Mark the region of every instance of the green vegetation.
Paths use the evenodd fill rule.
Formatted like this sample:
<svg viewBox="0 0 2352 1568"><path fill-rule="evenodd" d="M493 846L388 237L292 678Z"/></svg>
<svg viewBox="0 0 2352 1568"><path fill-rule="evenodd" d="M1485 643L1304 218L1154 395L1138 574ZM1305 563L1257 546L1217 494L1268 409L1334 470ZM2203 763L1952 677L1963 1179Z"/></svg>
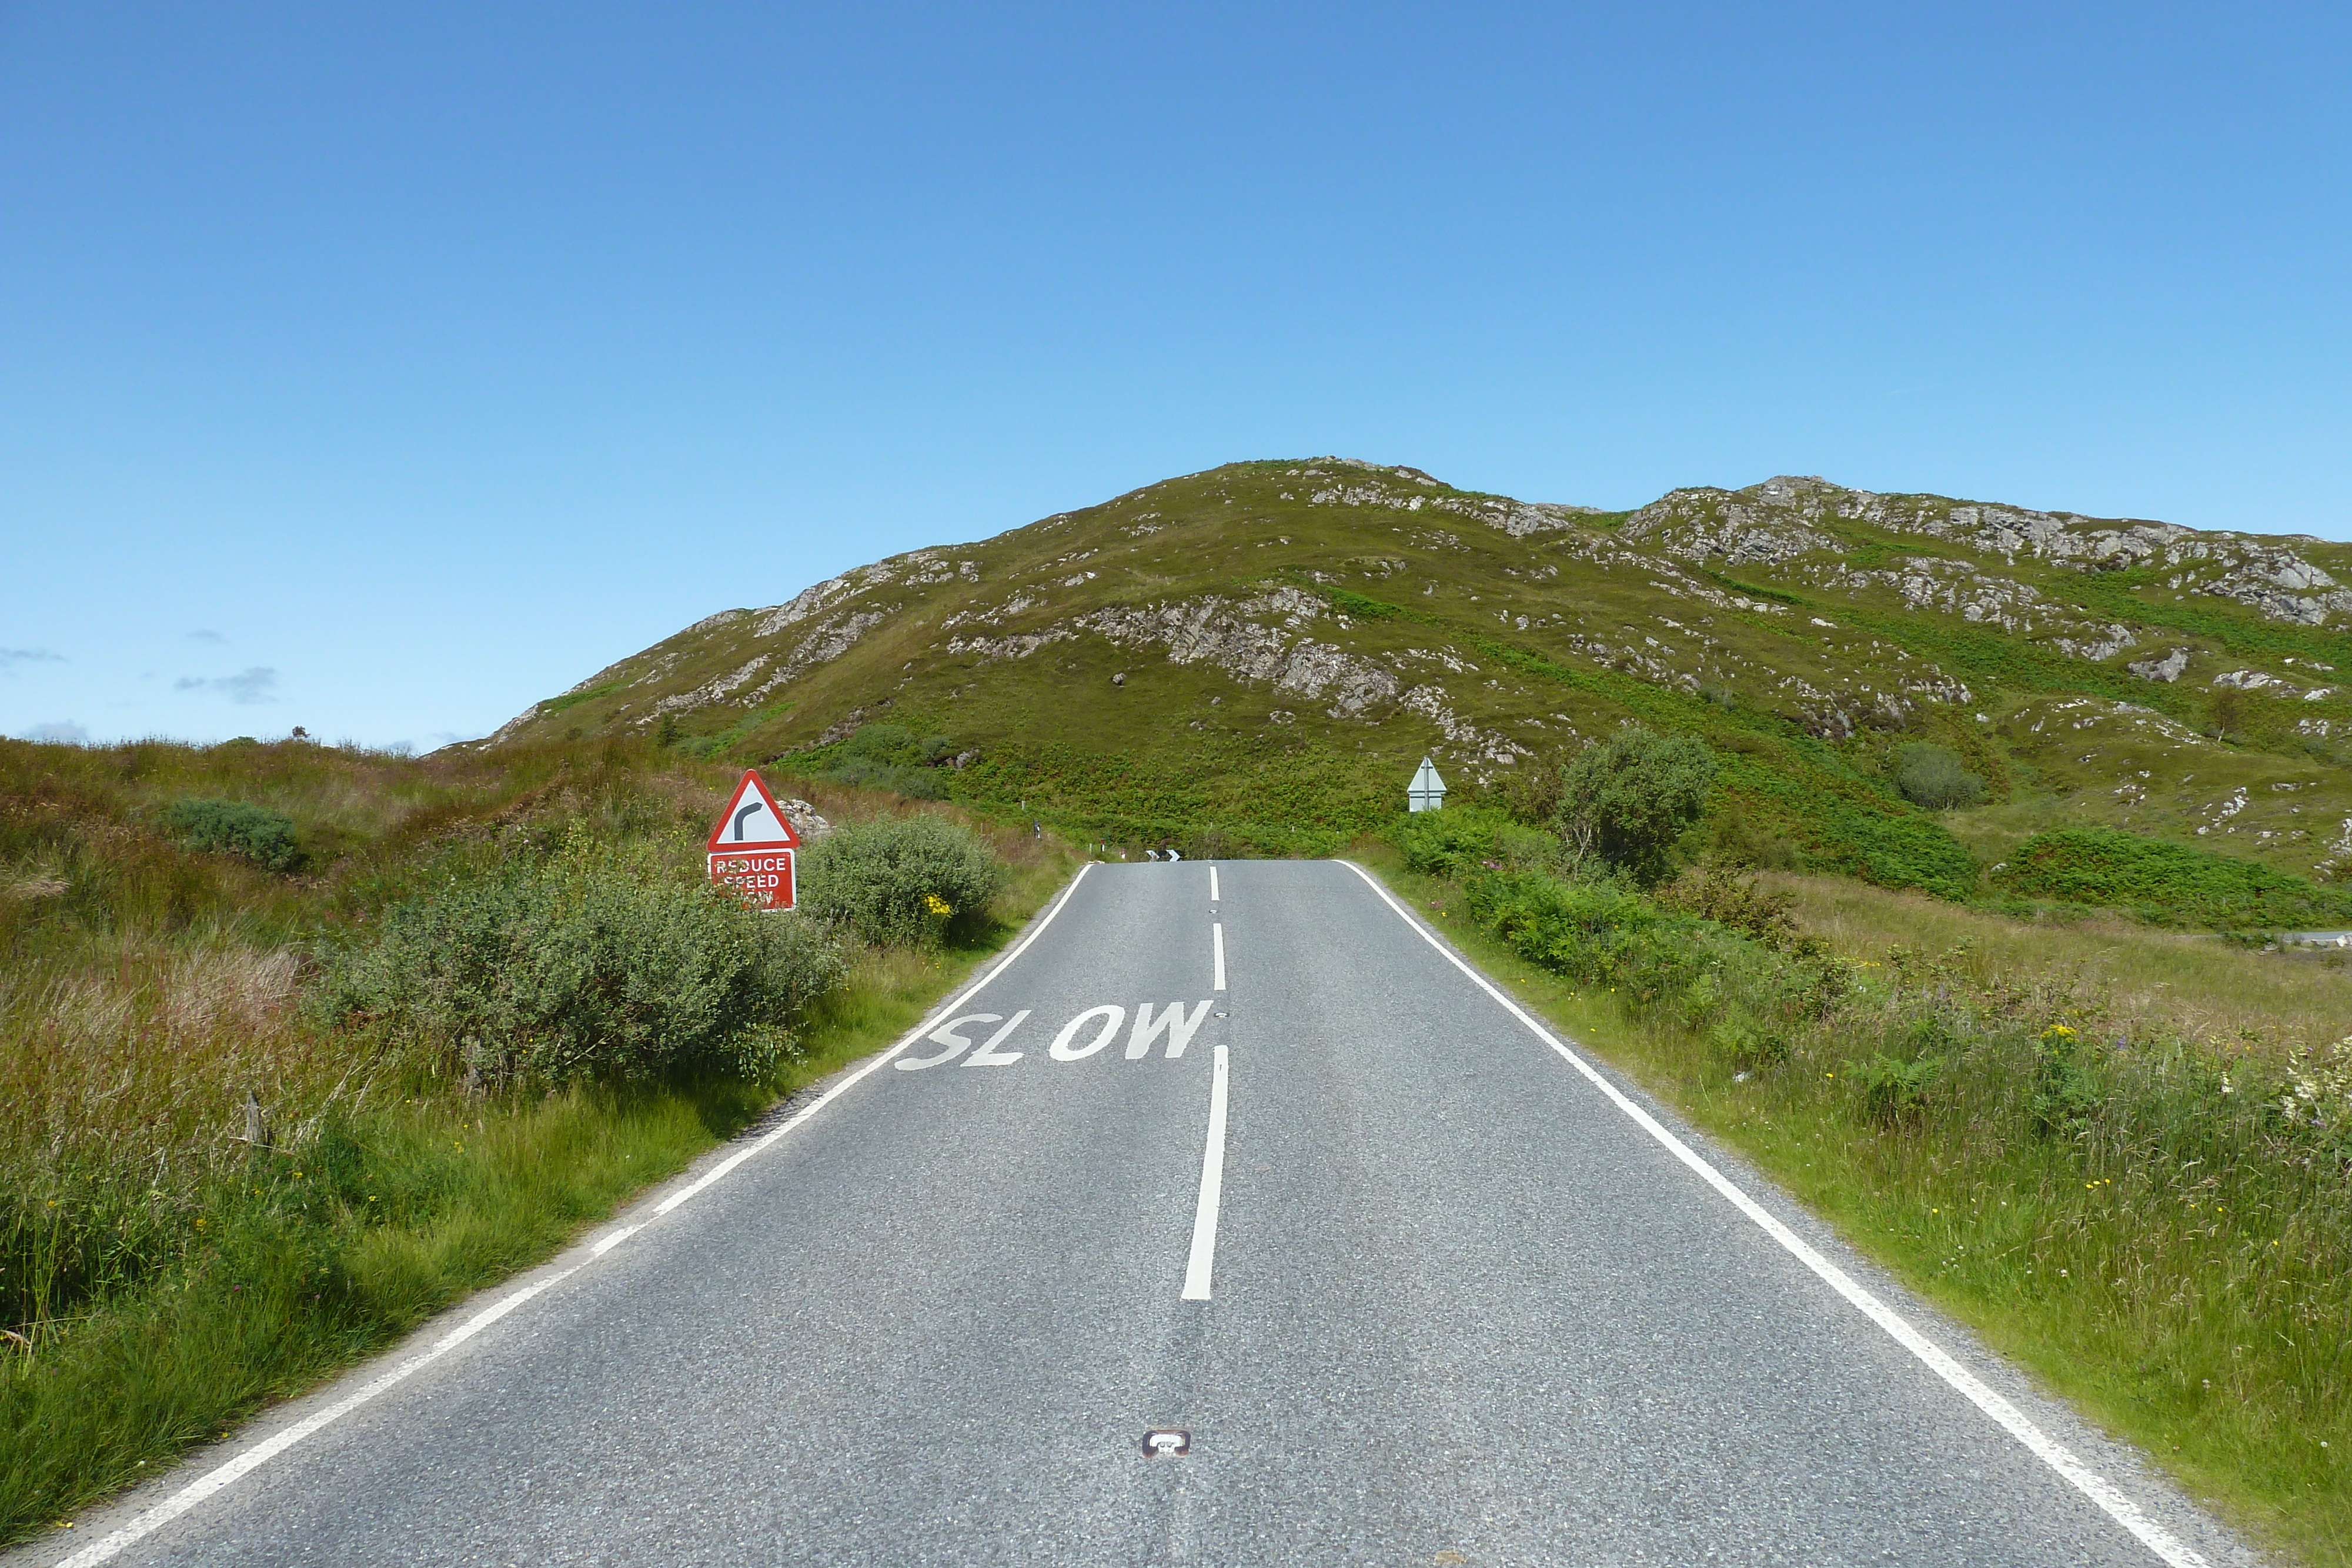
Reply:
<svg viewBox="0 0 2352 1568"><path fill-rule="evenodd" d="M410 759L300 745L88 748L0 745L0 1541L21 1535L389 1342L464 1295L548 1255L577 1229L756 1118L777 1097L901 1033L1066 875L1066 858L1030 835L953 828L1001 891L918 948L745 909L708 888L698 851L734 777L644 743L599 742ZM232 796L268 803L312 849L313 873L298 882L236 856L194 851L168 824L173 801ZM796 780L849 834L901 802Z"/></svg>
<svg viewBox="0 0 2352 1568"><path fill-rule="evenodd" d="M561 714L576 706L604 697L620 689L621 683L616 682L570 693L537 704L537 709L541 715L551 716Z"/></svg>
<svg viewBox="0 0 2352 1568"><path fill-rule="evenodd" d="M649 846L603 842L576 825L551 855L523 854L393 906L359 937L334 952L325 981L312 991L314 1012L331 1026L377 1025L438 1056L431 1067L478 1087L542 1086L591 1076L606 1080L715 1069L751 1078L771 1070L793 1050L788 1024L839 982L845 963L831 933L809 921L768 919ZM995 864L975 840L971 850L992 871Z"/></svg>
<svg viewBox="0 0 2352 1568"><path fill-rule="evenodd" d="M2352 668L2352 638L2323 628L2267 621L2242 606L2201 595L2191 599L2164 591L2165 569L2143 567L2081 574L2069 581L2069 592L2087 605L2120 620L2142 622L2219 643L2231 654L2256 659L2314 658Z"/></svg>
<svg viewBox="0 0 2352 1568"><path fill-rule="evenodd" d="M1926 810L1942 810L1979 804L1986 795L1985 780L1968 771L1959 754L1948 747L1927 743L1913 743L1898 747L1893 778L1902 797Z"/></svg>
<svg viewBox="0 0 2352 1568"><path fill-rule="evenodd" d="M2173 567L2101 571L1971 538L1936 497L1684 494L1638 514L1542 515L1390 471L1320 459L1229 465L961 548L879 562L804 616L718 616L525 715L500 748L408 761L300 745L0 748L0 1312L20 1336L0 1398L0 1521L18 1531L533 1257L824 1065L888 1037L1059 873L1036 824L1107 853L1326 855L1383 833L1451 931L1932 1295L2187 1475L2311 1553L2352 1535L2342 1476L2347 1174L2339 1141L2352 978L2317 956L2260 956L2167 929L2352 925L2352 638L2217 599ZM704 890L695 851L736 766L755 758L846 826L804 852L801 888L832 937L747 916ZM1455 805L1399 821L1404 782L1423 753L1446 774ZM2352 580L2346 546L2273 540L2325 570ZM2178 681L2140 679L2128 664L2179 646ZM689 977L674 994L631 990L649 967Z"/></svg>
<svg viewBox="0 0 2352 1568"><path fill-rule="evenodd" d="M1868 1252L2254 1530L2314 1564L2352 1563L2352 1347L2342 1328L2352 1317L2352 1044L2184 1028L2195 998L2173 989L2164 1009L2124 1006L2080 971L1962 946L1938 954L1905 945L1855 960L1797 928L1790 894L1717 873L1687 874L1653 896L1520 869L1426 875L1411 845L1439 834L1412 820L1390 879L1533 1004L1762 1167ZM1839 898L1869 901L1891 929L1908 924L1892 895L1843 883ZM2285 963L2236 952L2236 965Z"/></svg>
<svg viewBox="0 0 2352 1568"><path fill-rule="evenodd" d="M1437 876L1462 877L1478 869L1550 869L1560 856L1559 841L1554 835L1526 825L1501 810L1471 806L1459 806L1406 815L1391 832L1412 868Z"/></svg>
<svg viewBox="0 0 2352 1568"><path fill-rule="evenodd" d="M1655 885L1668 874L1674 845L1700 820L1717 771L1706 745L1689 736L1660 736L1635 723L1622 727L1606 742L1583 750L1562 768L1559 820L1571 871L1591 855L1643 888Z"/></svg>
<svg viewBox="0 0 2352 1568"><path fill-rule="evenodd" d="M2352 889L2320 886L2292 873L2169 842L2103 829L2071 829L2039 834L2026 841L1994 876L1997 886L2020 896L2124 909L2158 923L2243 929L2323 926L2352 921Z"/></svg>
<svg viewBox="0 0 2352 1568"><path fill-rule="evenodd" d="M948 798L948 786L938 770L956 753L955 742L943 736L919 737L903 726L887 723L864 724L821 759L811 759L817 775L837 782L864 789L885 789L913 799L937 800Z"/></svg>
<svg viewBox="0 0 2352 1568"><path fill-rule="evenodd" d="M973 831L931 816L917 815L841 827L802 852L801 908L814 919L833 923L866 940L882 945L932 946L957 931L970 932L1004 886L1004 867Z"/></svg>
<svg viewBox="0 0 2352 1568"><path fill-rule="evenodd" d="M656 744L673 746L691 756L710 760L726 759L751 733L777 719L796 705L789 699L752 710L724 729L709 735L685 736L675 713L665 714L656 727Z"/></svg>
<svg viewBox="0 0 2352 1568"><path fill-rule="evenodd" d="M1419 756L1429 753L1462 799L1493 799L1533 824L1558 768L1628 722L1705 743L1719 765L1704 835L1717 853L1969 900L2016 841L2056 827L2106 827L2177 841L2326 882L2352 854L2336 826L2352 814L2352 686L2328 684L2352 664L2352 638L2231 601L2282 549L2340 577L2352 575L2352 549L2313 540L2214 541L2196 563L2085 570L2112 525L2051 517L2074 542L2019 549L1977 512L1933 497L1853 497L1808 481L1673 496L1633 515L1547 514L1367 465L1319 459L1241 463L1171 480L970 545L879 561L802 620L721 615L614 667L576 713L525 716L518 734L643 733L668 716L687 754L789 760L793 769L947 800L1122 852L1217 841L1260 853L1329 853L1387 821ZM793 661L788 696L677 700ZM2169 682L2128 669L2179 646L2188 662Z"/></svg>
<svg viewBox="0 0 2352 1568"><path fill-rule="evenodd" d="M292 871L302 860L291 819L277 811L238 801L192 799L176 801L163 812L164 825L192 849L236 854L270 872Z"/></svg>

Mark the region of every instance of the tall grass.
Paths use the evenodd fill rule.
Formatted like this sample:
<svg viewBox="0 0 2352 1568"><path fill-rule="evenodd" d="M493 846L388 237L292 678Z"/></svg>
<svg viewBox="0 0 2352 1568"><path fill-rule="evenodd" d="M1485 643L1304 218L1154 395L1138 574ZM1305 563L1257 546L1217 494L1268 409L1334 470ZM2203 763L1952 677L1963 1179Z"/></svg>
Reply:
<svg viewBox="0 0 2352 1568"><path fill-rule="evenodd" d="M2328 1040L2184 1030L2165 1016L2116 1006L2109 988L2077 967L1965 945L1934 954L1912 946L1844 959L1813 936L1724 909L1730 925L1613 891L1538 895L1526 873L1472 871L1458 879L1419 874L1391 862L1388 873L1465 946L1511 977L1539 1006L1706 1128L1738 1146L1864 1248L2248 1525L2309 1563L2352 1563L2352 1053Z"/></svg>
<svg viewBox="0 0 2352 1568"><path fill-rule="evenodd" d="M655 893L686 877L734 773L615 744L412 760L308 747L127 747L102 751L0 744L0 1542L19 1536L375 1348L467 1292L547 1255L578 1227L759 1116L780 1095L898 1033L1047 894L1068 863L1058 844L974 824L1012 880L990 911L925 953L851 945L845 978L815 995L803 984L761 995L794 1013L756 1026L769 1050L667 1060L634 1052L629 1071L469 1082L434 1030L304 1004L342 955L373 950L388 912L583 855ZM294 821L305 874L272 874L242 854L197 849L171 829L170 807L187 798L251 801ZM840 821L908 810L888 796L779 780ZM644 906L678 941L730 926L662 893Z"/></svg>

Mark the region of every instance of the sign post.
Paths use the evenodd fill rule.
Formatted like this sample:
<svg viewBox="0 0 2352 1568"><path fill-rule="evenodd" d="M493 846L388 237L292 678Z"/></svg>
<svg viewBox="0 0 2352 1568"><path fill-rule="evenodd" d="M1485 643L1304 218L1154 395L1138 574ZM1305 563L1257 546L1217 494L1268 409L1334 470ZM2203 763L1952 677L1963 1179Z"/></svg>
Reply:
<svg viewBox="0 0 2352 1568"><path fill-rule="evenodd" d="M1409 810L1412 812L1443 809L1447 788L1425 755L1408 789Z"/></svg>
<svg viewBox="0 0 2352 1568"><path fill-rule="evenodd" d="M796 904L795 852L801 842L791 823L755 769L747 769L708 840L709 873L712 883L735 889L753 907L767 911L791 911Z"/></svg>

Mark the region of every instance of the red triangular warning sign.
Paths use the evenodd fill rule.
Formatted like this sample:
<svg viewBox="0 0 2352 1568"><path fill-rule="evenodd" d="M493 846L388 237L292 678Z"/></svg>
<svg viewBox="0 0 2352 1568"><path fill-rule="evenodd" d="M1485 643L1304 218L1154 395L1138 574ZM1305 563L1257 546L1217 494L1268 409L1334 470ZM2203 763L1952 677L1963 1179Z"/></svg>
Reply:
<svg viewBox="0 0 2352 1568"><path fill-rule="evenodd" d="M711 852L799 847L799 840L789 820L755 769L747 769L709 837L708 847Z"/></svg>

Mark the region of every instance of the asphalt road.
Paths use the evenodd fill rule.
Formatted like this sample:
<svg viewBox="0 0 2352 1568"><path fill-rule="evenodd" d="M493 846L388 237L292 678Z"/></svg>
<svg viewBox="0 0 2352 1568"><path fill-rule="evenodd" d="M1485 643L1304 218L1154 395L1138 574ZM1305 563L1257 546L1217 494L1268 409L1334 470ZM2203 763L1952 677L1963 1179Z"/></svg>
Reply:
<svg viewBox="0 0 2352 1568"><path fill-rule="evenodd" d="M1702 1147L1550 1045L1344 863L1094 866L1012 958L939 1024L783 1132L677 1185L525 1283L481 1302L76 1533L86 1562L191 1564L1199 1563L2148 1563L2238 1560L2227 1536L1841 1251L1782 1197L1711 1154L1716 1177L1673 1147ZM149 1510L275 1440L280 1448L160 1522ZM503 1315L329 1421L320 1418L506 1301ZM1217 1207L1202 1210L1220 1061L1225 1072ZM1172 1027L1135 1044L1141 1006ZM149 1529L93 1541L140 1514Z"/></svg>

